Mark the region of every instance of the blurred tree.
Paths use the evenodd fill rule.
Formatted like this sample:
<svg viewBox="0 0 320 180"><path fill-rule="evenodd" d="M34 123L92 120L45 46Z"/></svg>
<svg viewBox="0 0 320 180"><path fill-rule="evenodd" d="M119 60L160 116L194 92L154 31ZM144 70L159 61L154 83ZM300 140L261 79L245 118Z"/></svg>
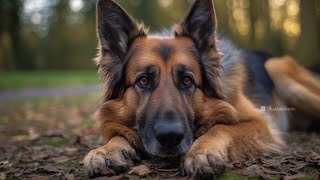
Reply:
<svg viewBox="0 0 320 180"><path fill-rule="evenodd" d="M189 8L190 2L185 0L184 1L164 0L156 0L152 1L148 0L117 0L133 17L139 21L143 21L147 27L150 27L151 32L157 32L162 30L165 28L170 28L175 23L180 22L181 18L185 15L188 8Z"/></svg>
<svg viewBox="0 0 320 180"><path fill-rule="evenodd" d="M94 63L90 60L95 56L96 50L95 15L95 0L0 0L0 69L4 70L17 69L94 69ZM320 0L313 0L223 0L215 2L219 24L218 32L231 39L242 48L266 50L276 54L285 54L289 53L299 58L301 63L310 67L319 63L320 55ZM134 17L139 20L143 20L152 32L160 31L164 28L169 28L175 23L179 22L186 14L193 0L183 0L179 1L171 0L116 0Z"/></svg>
<svg viewBox="0 0 320 180"><path fill-rule="evenodd" d="M257 0L253 0L249 2L251 3L249 4L255 4L256 8L256 10L252 10L252 8L250 5L251 12L253 12L251 19L255 19L253 23L251 22L252 26L255 28L251 30L253 34L254 32L254 37L251 42L253 44L257 44L260 49L268 47L267 48L274 52L277 48L272 47L274 46L271 42L276 43L274 42L278 39L271 36L270 21L270 14L269 1L264 0L264 1Z"/></svg>
<svg viewBox="0 0 320 180"><path fill-rule="evenodd" d="M22 1L18 0L9 0L11 1L4 0L0 0L0 36L2 41L0 47L5 51L1 53L1 59L3 68L6 69L22 68L27 65L27 64L21 55L22 55L21 39L20 35L21 25L20 16L22 4Z"/></svg>
<svg viewBox="0 0 320 180"><path fill-rule="evenodd" d="M301 20L301 29L302 31L300 45L300 50L299 57L304 64L305 65L310 67L320 63L320 59L319 58L320 54L319 49L320 46L319 41L319 22L316 11L317 3L316 5L317 0L300 0L300 5L301 11L300 16Z"/></svg>

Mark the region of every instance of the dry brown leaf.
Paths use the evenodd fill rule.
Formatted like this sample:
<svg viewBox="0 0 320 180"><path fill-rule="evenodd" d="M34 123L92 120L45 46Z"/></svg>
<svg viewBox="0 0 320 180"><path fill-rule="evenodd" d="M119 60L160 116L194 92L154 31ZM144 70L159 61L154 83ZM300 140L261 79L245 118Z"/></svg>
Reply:
<svg viewBox="0 0 320 180"><path fill-rule="evenodd" d="M309 164L307 163L305 163L297 162L294 167L293 167L289 169L293 172L296 172L302 169Z"/></svg>
<svg viewBox="0 0 320 180"><path fill-rule="evenodd" d="M52 158L52 159L55 163L60 164L66 162L70 160L70 158L66 156L60 156L62 157Z"/></svg>
<svg viewBox="0 0 320 180"><path fill-rule="evenodd" d="M5 172L0 172L0 180L5 180L6 179L6 175Z"/></svg>
<svg viewBox="0 0 320 180"><path fill-rule="evenodd" d="M18 136L13 136L12 139L13 141L22 142L20 141L25 141L29 139L29 136L27 135L16 135Z"/></svg>
<svg viewBox="0 0 320 180"><path fill-rule="evenodd" d="M75 180L75 178L74 174L66 174L64 175L67 180Z"/></svg>
<svg viewBox="0 0 320 180"><path fill-rule="evenodd" d="M40 161L44 159L49 157L50 155L46 152L40 152L36 154L33 154L31 158L30 159L30 160L35 161Z"/></svg>
<svg viewBox="0 0 320 180"><path fill-rule="evenodd" d="M75 148L65 148L65 151L69 154L73 154L79 151L79 149Z"/></svg>
<svg viewBox="0 0 320 180"><path fill-rule="evenodd" d="M246 176L253 177L257 176L262 177L266 179L270 179L268 175L263 172L260 166L256 165L252 165L248 167L242 171L242 174Z"/></svg>
<svg viewBox="0 0 320 180"><path fill-rule="evenodd" d="M128 174L136 174L140 176L144 176L150 173L151 173L151 171L148 166L144 165L141 165L134 167L130 170Z"/></svg>
<svg viewBox="0 0 320 180"><path fill-rule="evenodd" d="M261 168L263 172L268 173L266 174L277 175L288 175L288 173L274 170L269 169L262 166Z"/></svg>
<svg viewBox="0 0 320 180"><path fill-rule="evenodd" d="M8 165L10 162L7 160L3 161L0 161L0 165Z"/></svg>

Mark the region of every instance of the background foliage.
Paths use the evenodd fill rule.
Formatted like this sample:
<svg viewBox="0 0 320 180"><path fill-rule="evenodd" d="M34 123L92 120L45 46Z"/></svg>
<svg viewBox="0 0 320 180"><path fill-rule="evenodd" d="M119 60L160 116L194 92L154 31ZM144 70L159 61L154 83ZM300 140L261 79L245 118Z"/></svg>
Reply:
<svg viewBox="0 0 320 180"><path fill-rule="evenodd" d="M94 69L94 65L91 59L95 56L96 50L95 19L95 0L0 0L0 70L4 70L75 69ZM319 67L320 59L320 0L215 0L219 23L219 32L235 41L240 47L254 49L262 49L277 54L290 54L297 58L299 62L308 67L314 68ZM118 0L136 19L144 21L146 25L150 26L152 31L157 31L170 26L182 19L193 0L153 0Z"/></svg>

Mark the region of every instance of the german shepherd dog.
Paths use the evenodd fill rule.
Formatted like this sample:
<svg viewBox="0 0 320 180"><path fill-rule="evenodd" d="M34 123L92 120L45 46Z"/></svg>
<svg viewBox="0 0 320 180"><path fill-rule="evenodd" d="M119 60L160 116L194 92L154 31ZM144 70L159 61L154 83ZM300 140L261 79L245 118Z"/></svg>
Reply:
<svg viewBox="0 0 320 180"><path fill-rule="evenodd" d="M320 118L320 84L307 70L300 66L290 57L276 57L260 52L240 50L227 39L218 37L216 32L217 24L213 0L196 0L185 18L172 28L171 34L163 35L150 35L144 25L136 22L118 4L111 0L98 0L97 5L97 32L99 40L99 54L96 59L103 82L104 87L102 102L97 111L95 116L105 141L105 145L90 151L83 161L90 177L118 174L126 170L144 154L161 157L181 157L181 174L199 178L208 177L218 174L222 171L225 163L229 161L242 160L266 153L280 152L285 145L282 135L289 127L288 116L293 113L284 111L268 110L268 107L287 107L294 108L294 112L308 116ZM267 107L264 112L263 106Z"/></svg>

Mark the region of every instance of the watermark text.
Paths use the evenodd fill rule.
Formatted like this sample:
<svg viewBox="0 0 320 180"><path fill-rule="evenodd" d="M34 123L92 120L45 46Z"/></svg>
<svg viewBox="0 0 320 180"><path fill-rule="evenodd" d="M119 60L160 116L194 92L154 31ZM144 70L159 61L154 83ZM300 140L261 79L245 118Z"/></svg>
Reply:
<svg viewBox="0 0 320 180"><path fill-rule="evenodd" d="M264 112L264 111L275 112L286 111L291 111L289 112L294 111L295 111L295 108L291 107L279 107L265 106L261 106L260 110Z"/></svg>

